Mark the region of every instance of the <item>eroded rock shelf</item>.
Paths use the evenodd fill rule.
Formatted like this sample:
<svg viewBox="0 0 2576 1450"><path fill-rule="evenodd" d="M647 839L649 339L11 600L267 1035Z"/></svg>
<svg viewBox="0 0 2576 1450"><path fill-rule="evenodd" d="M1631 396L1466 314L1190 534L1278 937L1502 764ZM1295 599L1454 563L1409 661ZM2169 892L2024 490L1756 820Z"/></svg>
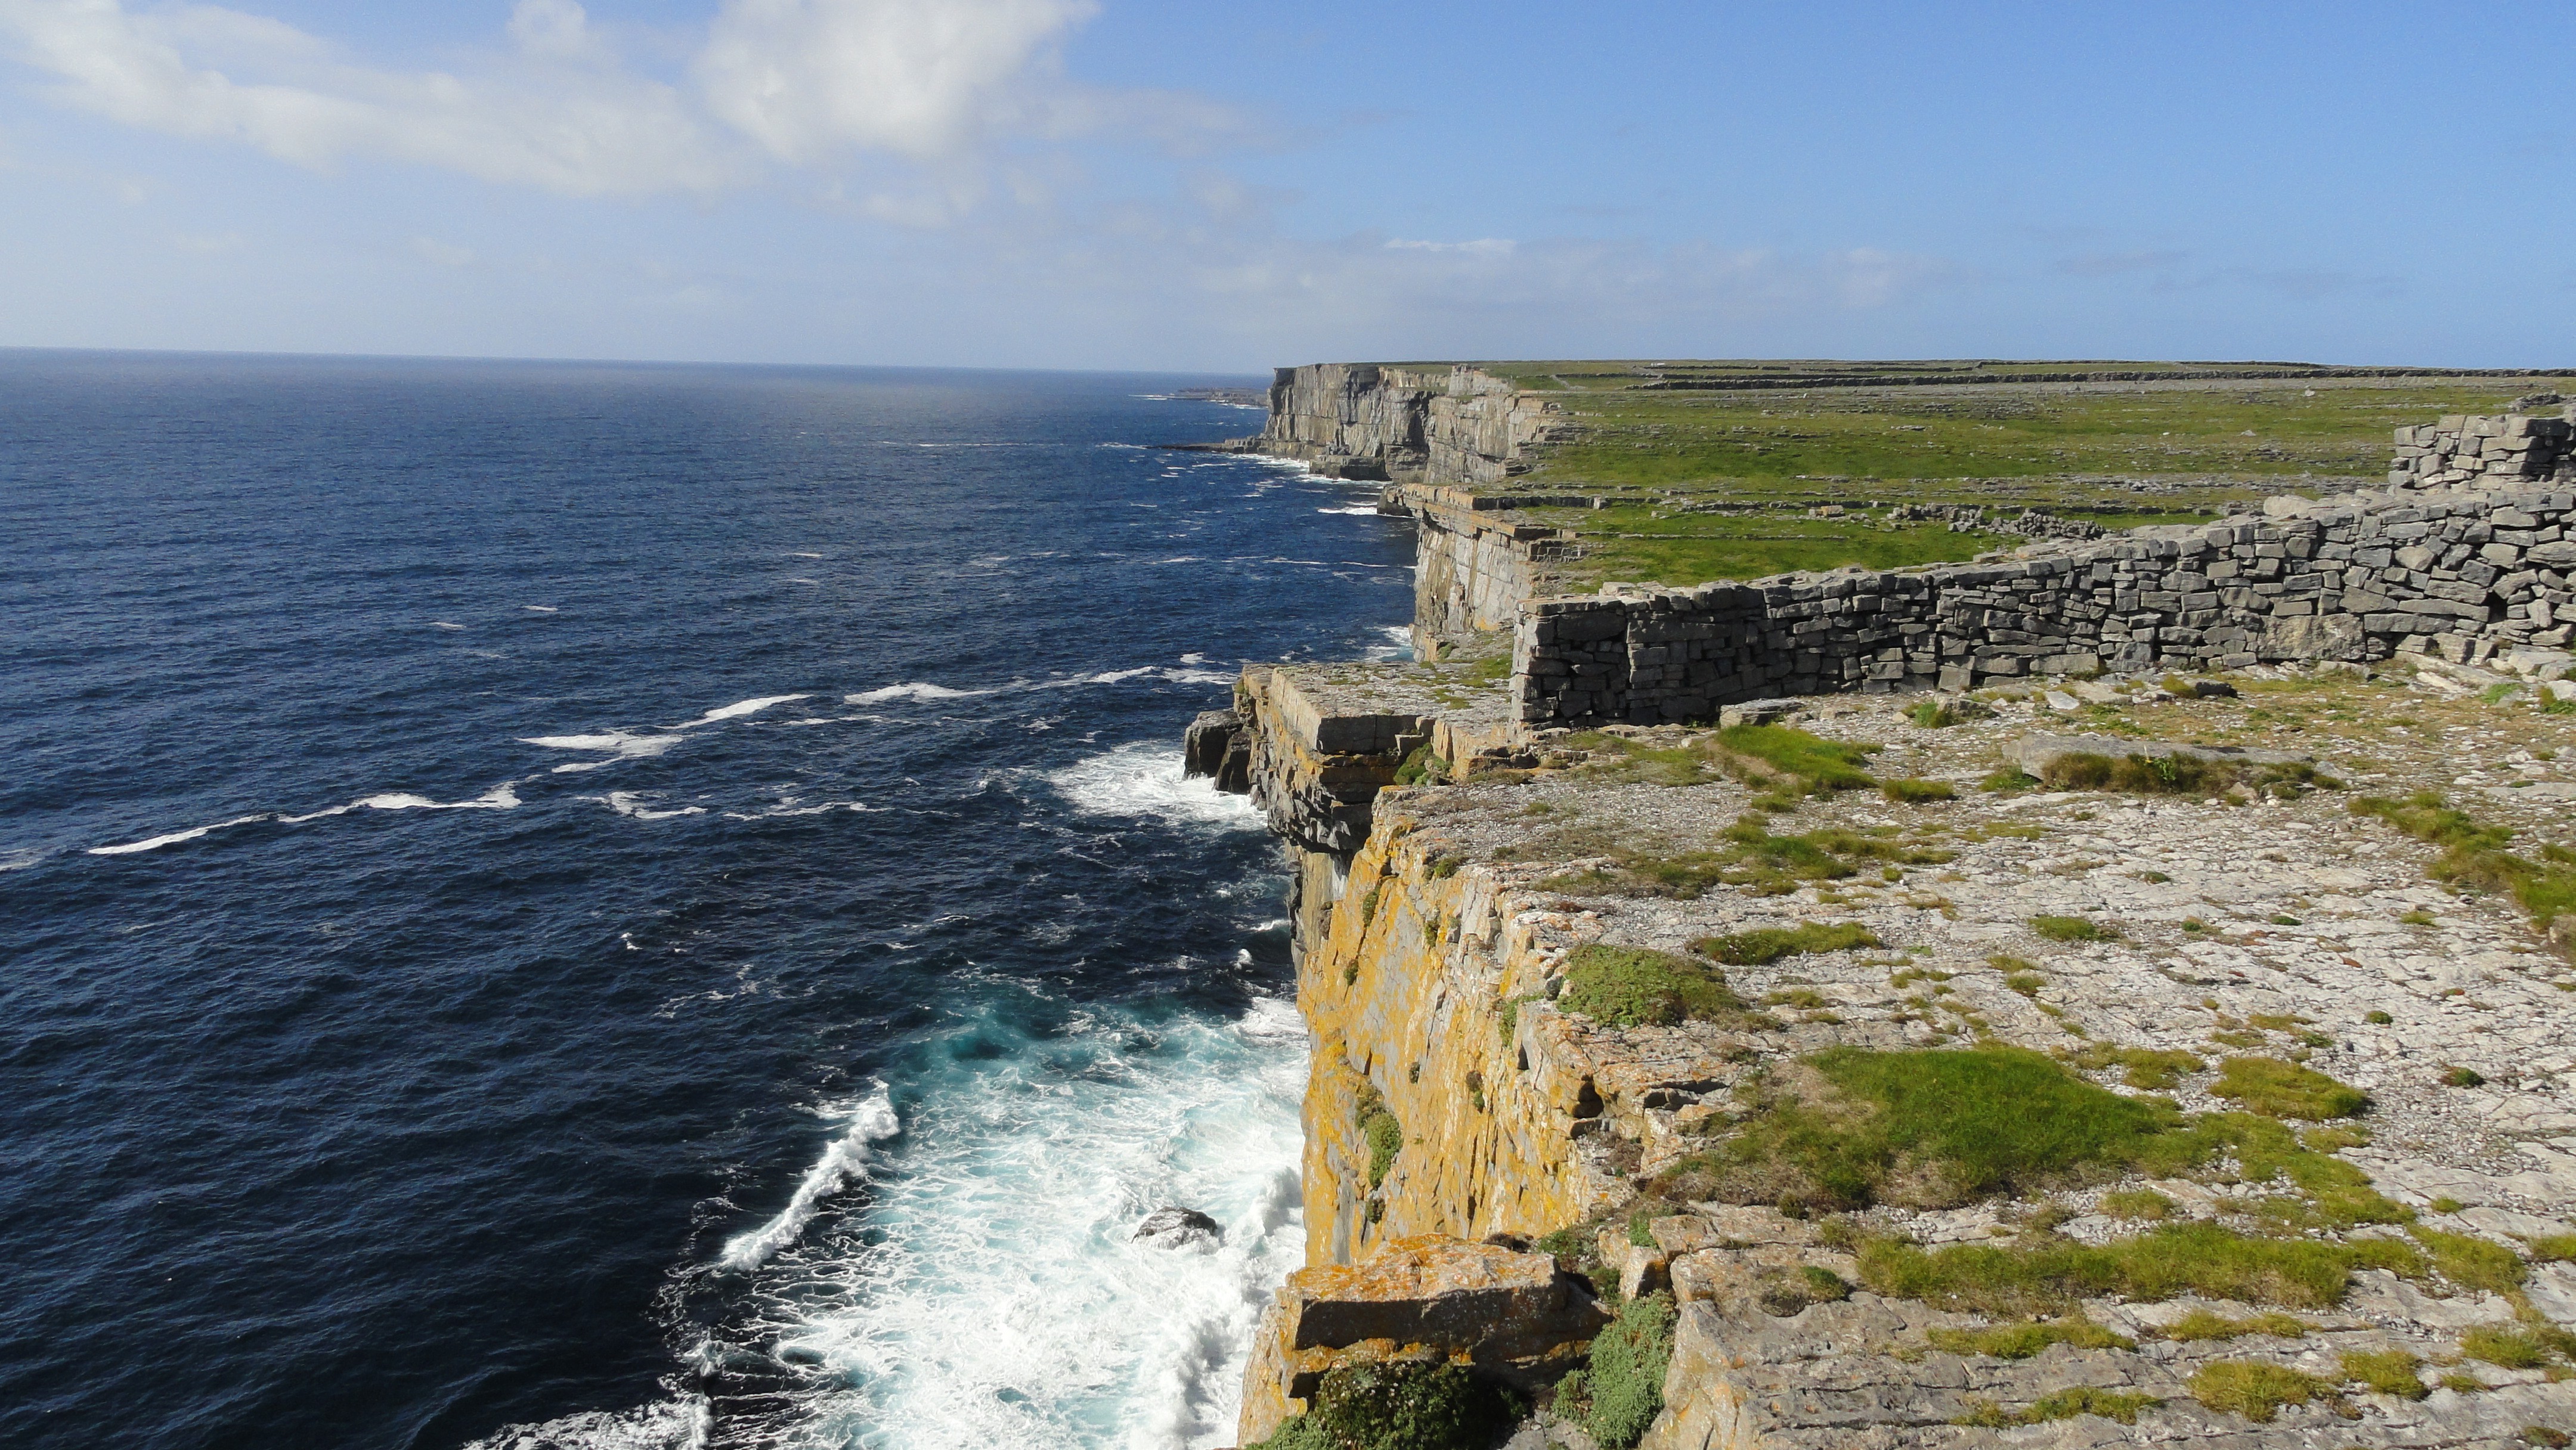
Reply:
<svg viewBox="0 0 2576 1450"><path fill-rule="evenodd" d="M1721 726L1714 697L1674 721L1578 730L1531 710L1528 636L1505 669L1471 634L1555 616L1503 583L1482 604L1425 606L1451 651L1442 663L1250 668L1229 711L1193 728L1193 767L1253 796L1296 859L1297 1000L1316 1045L1304 1113L1308 1260L1266 1320L1245 1388L1242 1444L1271 1438L1341 1369L1453 1362L1530 1397L1514 1446L1756 1447L2166 1444L2412 1447L2558 1445L2576 1426L2576 914L2568 807L2576 798L2576 664L2535 611L2493 636L2389 621L2376 646L2229 652L2120 673L2110 658L2036 679L1924 673L1883 694L1808 694ZM2451 492L2422 513L2530 535L2512 543L2536 603L2565 588L2559 529L2530 500ZM1603 1341L1669 1307L1650 1414L1618 1428ZM1299 397L1301 447L1410 436L1357 408ZM1455 552L1460 530L1422 513L1426 551Z"/></svg>

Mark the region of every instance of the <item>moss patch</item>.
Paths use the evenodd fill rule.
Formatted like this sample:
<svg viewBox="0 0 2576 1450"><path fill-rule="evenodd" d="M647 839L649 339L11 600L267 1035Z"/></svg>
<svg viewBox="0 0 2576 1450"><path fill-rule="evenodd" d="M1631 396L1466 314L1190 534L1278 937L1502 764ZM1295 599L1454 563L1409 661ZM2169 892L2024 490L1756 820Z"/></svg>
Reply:
<svg viewBox="0 0 2576 1450"><path fill-rule="evenodd" d="M1686 1020L1709 1020L1747 1027L1778 1026L1755 1012L1727 985L1722 973L1704 963L1664 952L1594 943L1576 948L1566 959L1565 985L1557 1000L1563 1010L1587 1016L1606 1026L1673 1025Z"/></svg>
<svg viewBox="0 0 2576 1450"><path fill-rule="evenodd" d="M2509 1249L2477 1237L2420 1227L2411 1227L2408 1232L2429 1254L2434 1268L2445 1277L2467 1288L2505 1293L2518 1289L2525 1281L2529 1272L2523 1261Z"/></svg>
<svg viewBox="0 0 2576 1450"><path fill-rule="evenodd" d="M1953 1422L1959 1425L1990 1428L2030 1425L2082 1415L2096 1415L2133 1426L2140 1411L2162 1405L2164 1400L2144 1394L2091 1386L2077 1386L2047 1394L2021 1410L2008 1410L1987 1399L1971 1398L1969 1410Z"/></svg>
<svg viewBox="0 0 2576 1450"><path fill-rule="evenodd" d="M1764 929L1701 939L1692 944L1693 951L1730 965L1762 965L1793 955L1830 952L1885 945L1874 933L1859 923L1830 924L1809 922L1787 929Z"/></svg>
<svg viewBox="0 0 2576 1450"><path fill-rule="evenodd" d="M2088 1071L2099 1071L2116 1066L2123 1069L2123 1081L2131 1087L2147 1091L2167 1091L2178 1085L2182 1075L2203 1070L2206 1064L2198 1057L2187 1052L2093 1044L2067 1056L2069 1063Z"/></svg>
<svg viewBox="0 0 2576 1450"><path fill-rule="evenodd" d="M2193 1374L2187 1386L2193 1397L2212 1410L2240 1414L2257 1423L2271 1423L2284 1406L2305 1404L2330 1394L2333 1386L2320 1378L2277 1365L2248 1361L2219 1361L2204 1366Z"/></svg>
<svg viewBox="0 0 2576 1450"><path fill-rule="evenodd" d="M2195 1308L2159 1331L2162 1337L2176 1342L2223 1341L2253 1335L2294 1339L2304 1336L2313 1326L2293 1316L2275 1312L2266 1312L2243 1317L2229 1317L2204 1309Z"/></svg>
<svg viewBox="0 0 2576 1450"><path fill-rule="evenodd" d="M2525 909L2536 927L2545 930L2558 915L2576 909L2576 853L2557 845L2543 845L2538 862L2502 849L2514 834L2508 829L2483 824L2447 805L2437 792L2421 792L2402 799L2364 798L2351 804L2353 813L2381 818L2411 837L2444 847L2443 854L2427 867L2427 875L2439 880L2479 890L2509 894Z"/></svg>
<svg viewBox="0 0 2576 1450"><path fill-rule="evenodd" d="M1865 768L1876 747L1830 741L1793 727L1774 725L1739 725L1718 731L1717 742L1724 750L1760 761L1775 771L1800 779L1809 794L1871 787L1877 783Z"/></svg>
<svg viewBox="0 0 2576 1450"><path fill-rule="evenodd" d="M2169 1107L2129 1099L2084 1082L2039 1053L1999 1047L1915 1052L1827 1051L1804 1064L1812 1081L1769 1089L1752 1117L1723 1146L1687 1159L1663 1176L1677 1196L1768 1202L1790 1199L1818 1208L1854 1208L1881 1201L1938 1207L1993 1192L2038 1187L2064 1179L2081 1166L2109 1167L2134 1160L2142 1143L2174 1127L2179 1117Z"/></svg>
<svg viewBox="0 0 2576 1450"><path fill-rule="evenodd" d="M2272 1117L2315 1121L2355 1116L2370 1106L2367 1094L2300 1065L2270 1058L2232 1057L2223 1061L2219 1079L2210 1089L2216 1096L2241 1103L2246 1109Z"/></svg>
<svg viewBox="0 0 2576 1450"><path fill-rule="evenodd" d="M1573 1407L1584 1429L1606 1450L1627 1450L1639 1441L1662 1407L1662 1389L1671 1356L1675 1307L1669 1294L1659 1292L1639 1297L1622 1306L1616 1319L1593 1340L1588 1369L1574 1371L1559 1384L1559 1408Z"/></svg>
<svg viewBox="0 0 2576 1450"><path fill-rule="evenodd" d="M2277 764L2252 768L2235 762L2178 754L2162 756L2131 754L2120 757L2091 753L2071 753L2053 758L2043 769L2040 779L2053 789L2111 791L2134 794L2215 796L2240 788L2282 798L2294 798L2312 787L2339 784L2305 764Z"/></svg>
<svg viewBox="0 0 2576 1450"><path fill-rule="evenodd" d="M1247 1450L1485 1450L1519 1418L1520 1407L1507 1392L1480 1380L1464 1365L1444 1362L1399 1362L1339 1367L1323 1374L1306 1412L1283 1423L1271 1438Z"/></svg>
<svg viewBox="0 0 2576 1450"><path fill-rule="evenodd" d="M2429 1391L2420 1378L2421 1357L2402 1350L2383 1351L2346 1351L2339 1356L2338 1366L2345 1379L2359 1382L2372 1391L2410 1400L2424 1399Z"/></svg>
<svg viewBox="0 0 2576 1450"><path fill-rule="evenodd" d="M2121 934L2117 928L2081 916L2039 915L2030 918L2029 924L2034 932L2049 940L2070 943L2117 939Z"/></svg>
<svg viewBox="0 0 2576 1450"><path fill-rule="evenodd" d="M1980 1355L2008 1359L2028 1359L2059 1343L2082 1348L2135 1349L2136 1343L2079 1315L2059 1320L1996 1325L1975 1329L1930 1329L1926 1336L1932 1348L1959 1355Z"/></svg>
<svg viewBox="0 0 2576 1450"><path fill-rule="evenodd" d="M1860 1253L1861 1283L1875 1293L1929 1302L1937 1307L1996 1315L2040 1312L2112 1293L2143 1302L2189 1294L2298 1308L2325 1308L2341 1300L2355 1268L2420 1268L2421 1259L2406 1245L2376 1239L2347 1244L2247 1236L2213 1224L2196 1223L2163 1227L2097 1247L2058 1239L2015 1245L1966 1244L1931 1250L1885 1238L1864 1243Z"/></svg>

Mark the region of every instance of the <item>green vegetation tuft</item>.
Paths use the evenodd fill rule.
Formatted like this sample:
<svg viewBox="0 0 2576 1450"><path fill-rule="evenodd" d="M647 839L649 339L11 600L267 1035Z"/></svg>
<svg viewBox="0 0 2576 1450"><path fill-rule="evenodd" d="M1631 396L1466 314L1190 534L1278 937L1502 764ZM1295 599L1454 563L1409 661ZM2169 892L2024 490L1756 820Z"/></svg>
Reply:
<svg viewBox="0 0 2576 1450"><path fill-rule="evenodd" d="M1393 781L1401 787L1427 783L1437 784L1447 780L1449 775L1449 762L1432 753L1428 744L1414 748L1400 764Z"/></svg>
<svg viewBox="0 0 2576 1450"><path fill-rule="evenodd" d="M2415 1226L2408 1232L2426 1250L2436 1271L2463 1287L2506 1294L2519 1289L2528 1277L2528 1267L2512 1250L2478 1237Z"/></svg>
<svg viewBox="0 0 2576 1450"><path fill-rule="evenodd" d="M1950 783L1916 778L1900 778L1882 781L1880 788L1883 796L1891 802L1902 804L1917 804L1952 801L1956 798L1956 790Z"/></svg>
<svg viewBox="0 0 2576 1450"><path fill-rule="evenodd" d="M2014 1047L1888 1053L1836 1048L1807 1060L1820 1090L1811 1096L1775 1091L1731 1138L1674 1166L1661 1178L1675 1197L1757 1203L1794 1201L1815 1209L1850 1209L1882 1201L1929 1207L1954 1205L1992 1192L2045 1187L2089 1166L2098 1170L2130 1162L2179 1119L2169 1106L2126 1098L2080 1080L2043 1055Z"/></svg>
<svg viewBox="0 0 2576 1450"><path fill-rule="evenodd" d="M1727 985L1722 973L1704 963L1651 949L1610 946L1596 943L1577 947L1566 959L1565 985L1557 999L1560 1009L1586 1016L1606 1026L1673 1025L1686 1020L1707 1020L1748 1028L1779 1025L1757 1014Z"/></svg>
<svg viewBox="0 0 2576 1450"><path fill-rule="evenodd" d="M1514 1396L1477 1378L1467 1366L1455 1363L1408 1361L1344 1366L1324 1373L1304 1413L1284 1422L1270 1438L1246 1450L1485 1450L1519 1418L1522 1409Z"/></svg>
<svg viewBox="0 0 2576 1450"><path fill-rule="evenodd" d="M1675 1308L1669 1293L1655 1292L1629 1301L1591 1343L1589 1368L1570 1373L1557 1389L1560 1414L1568 1404L1578 1408L1580 1424L1604 1450L1628 1450L1637 1444L1662 1407L1662 1388L1670 1362Z"/></svg>
<svg viewBox="0 0 2576 1450"><path fill-rule="evenodd" d="M2468 1357L2507 1369L2536 1369L2548 1364L2553 1357L2551 1347L2541 1335L2528 1328L2514 1325L2476 1326L2462 1333L2461 1350Z"/></svg>
<svg viewBox="0 0 2576 1450"><path fill-rule="evenodd" d="M2180 754L2157 756L2135 753L2120 757L2091 753L2070 753L2052 759L2042 771L2041 781L2053 789L2111 791L2133 794L2218 796L2239 788L2292 800L2312 787L2339 784L2305 764L2277 764L2252 768L2233 762Z"/></svg>
<svg viewBox="0 0 2576 1450"><path fill-rule="evenodd" d="M2233 1057L2223 1060L2219 1080L2210 1088L2214 1095L2241 1103L2248 1110L2271 1117L2315 1121L2356 1116L2371 1105L2367 1094L2303 1066L2271 1058Z"/></svg>
<svg viewBox="0 0 2576 1450"><path fill-rule="evenodd" d="M2167 1091L2178 1085L2182 1075L2202 1071L2206 1064L2198 1057L2188 1052L2092 1044L2066 1058L2071 1064L2088 1071L2098 1071L2117 1066L2123 1069L2123 1080L2128 1086L2145 1091Z"/></svg>
<svg viewBox="0 0 2576 1450"><path fill-rule="evenodd" d="M1889 1297L1917 1299L1945 1309L1994 1315L2037 1313L2114 1293L2135 1301L2161 1300L2184 1294L2310 1309L2330 1307L2342 1298L2353 1270L2367 1268L2420 1269L2422 1259L2406 1244L2367 1239L2343 1244L2244 1235L2211 1223L2161 1226L2135 1237L2095 1246L2059 1239L2009 1245L1963 1244L1931 1250L1885 1238L1865 1243L1859 1255L1862 1286Z"/></svg>
<svg viewBox="0 0 2576 1450"><path fill-rule="evenodd" d="M2045 1395L2019 1411L2006 1410L1989 1400L1971 1397L1969 1410L1952 1423L1965 1426L1996 1428L2036 1424L2084 1415L2095 1415L2133 1426L2140 1411L2162 1405L2164 1400L2143 1394L2091 1386L2075 1386Z"/></svg>
<svg viewBox="0 0 2576 1450"><path fill-rule="evenodd" d="M2453 1065L2445 1068L2439 1079L2444 1085L2459 1088L2472 1088L2485 1085L2486 1080L2483 1075L2470 1068Z"/></svg>
<svg viewBox="0 0 2576 1450"><path fill-rule="evenodd" d="M1932 1348L1959 1355L1980 1355L2014 1360L2032 1358L2053 1345L2068 1344L2081 1349L2136 1349L2136 1342L2113 1332L2078 1314L2064 1319L1995 1325L1974 1329L1930 1329L1926 1336Z"/></svg>
<svg viewBox="0 0 2576 1450"><path fill-rule="evenodd" d="M2203 1308L2195 1308L2160 1330L2162 1337L2176 1342L2223 1341L2253 1335L2287 1338L2303 1337L2313 1326L2293 1316L2276 1312L2265 1312L2243 1317L2227 1317Z"/></svg>
<svg viewBox="0 0 2576 1450"><path fill-rule="evenodd" d="M2535 928L2545 931L2559 915L2576 909L2576 852L2545 845L2538 862L2502 849L2514 833L2506 828L2484 825L2446 803L2440 794L2427 791L2396 800L2368 796L2351 804L2352 813L2381 818L2409 836L2445 848L2426 871L2431 878L2476 890L2510 894L2531 917ZM2430 925L2429 913L2409 912L2402 919Z"/></svg>
<svg viewBox="0 0 2576 1450"><path fill-rule="evenodd" d="M1760 761L1774 770L1800 779L1807 794L1867 788L1878 783L1867 771L1868 757L1877 747L1829 741L1794 727L1775 725L1738 725L1719 730L1716 739L1725 750Z"/></svg>
<svg viewBox="0 0 2576 1450"><path fill-rule="evenodd" d="M2118 939L2121 934L2118 927L2078 916L2039 915L2030 918L2030 926L2036 933L2049 940L2068 943Z"/></svg>
<svg viewBox="0 0 2576 1450"><path fill-rule="evenodd" d="M2345 1379L2360 1382L2372 1391L2410 1400L2420 1400L2430 1394L2420 1377L2421 1357L2403 1350L2382 1351L2345 1351L2339 1357L2338 1366Z"/></svg>
<svg viewBox="0 0 2576 1450"><path fill-rule="evenodd" d="M2212 1410L2241 1414L2256 1423L2271 1423L2285 1405L2303 1405L2332 1393L2332 1386L2323 1379L2281 1366L2251 1361L2218 1361L2203 1366L2191 1376L2187 1386L2193 1397Z"/></svg>
<svg viewBox="0 0 2576 1450"><path fill-rule="evenodd" d="M2103 1214L2114 1219L2133 1222L2154 1222L2172 1218L2178 1210L2178 1205L2166 1195L2147 1189L2113 1191L2102 1196L2099 1207Z"/></svg>
<svg viewBox="0 0 2576 1450"><path fill-rule="evenodd" d="M1403 1132L1401 1124L1374 1087L1364 1083L1355 1103L1361 1133L1370 1150L1369 1185L1372 1191L1381 1185L1403 1144Z"/></svg>
<svg viewBox="0 0 2576 1450"><path fill-rule="evenodd" d="M1701 939L1692 944L1691 950L1728 965L1763 965L1794 955L1822 953L1885 945L1870 929L1856 922L1833 924L1806 922L1789 929L1767 928Z"/></svg>

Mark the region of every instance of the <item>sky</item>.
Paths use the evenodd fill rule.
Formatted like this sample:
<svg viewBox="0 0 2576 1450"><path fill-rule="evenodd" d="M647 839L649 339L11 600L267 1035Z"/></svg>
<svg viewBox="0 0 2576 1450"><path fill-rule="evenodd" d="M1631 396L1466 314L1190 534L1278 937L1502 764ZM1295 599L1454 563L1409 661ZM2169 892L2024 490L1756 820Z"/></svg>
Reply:
<svg viewBox="0 0 2576 1450"><path fill-rule="evenodd" d="M1206 0L451 0L436 2L0 0L0 346L1250 372L1305 361L1531 357L2165 358L2553 368L2576 363L2576 117L2548 79L2571 36L2564 4L1982 3L1210 3Z"/></svg>

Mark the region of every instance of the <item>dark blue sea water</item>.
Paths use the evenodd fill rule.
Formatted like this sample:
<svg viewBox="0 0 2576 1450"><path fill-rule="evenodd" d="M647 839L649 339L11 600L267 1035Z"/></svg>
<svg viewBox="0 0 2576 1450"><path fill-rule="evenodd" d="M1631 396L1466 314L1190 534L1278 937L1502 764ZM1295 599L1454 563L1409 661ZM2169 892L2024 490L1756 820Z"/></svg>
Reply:
<svg viewBox="0 0 2576 1450"><path fill-rule="evenodd" d="M0 353L0 1263L0 1445L143 1447L1151 1446L1226 1443L1242 1344L1271 1283L1303 1253L1294 1176L1305 1039L1289 1004L1279 862L1245 806L1178 778L1178 733L1248 659L1362 653L1409 612L1409 541L1349 490L1264 461L1148 448L1251 431L1259 415L1165 396L1180 378ZM1220 1249L1177 1253L1128 1243L1135 1221L1165 1202L1204 1208L1227 1226Z"/></svg>

